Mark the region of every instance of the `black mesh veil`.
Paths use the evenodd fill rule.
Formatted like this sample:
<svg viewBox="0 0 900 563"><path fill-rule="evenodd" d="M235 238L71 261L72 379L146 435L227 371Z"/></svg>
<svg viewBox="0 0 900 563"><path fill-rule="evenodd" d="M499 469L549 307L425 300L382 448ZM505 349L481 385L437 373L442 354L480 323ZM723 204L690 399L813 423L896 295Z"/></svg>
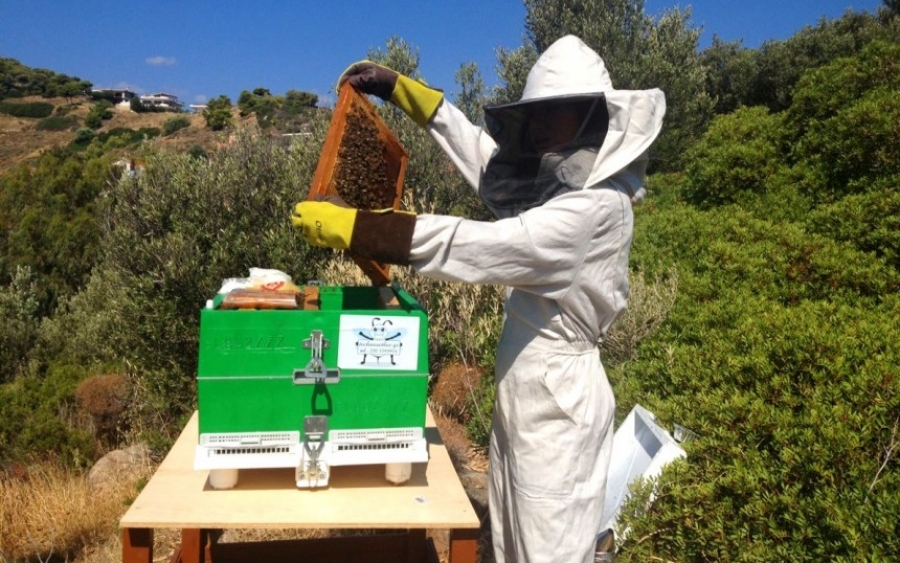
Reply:
<svg viewBox="0 0 900 563"><path fill-rule="evenodd" d="M486 129L498 144L498 150L488 163L479 189L482 200L499 216L510 216L539 205L562 193L582 189L593 168L596 156L608 130L609 116L603 94L566 96L485 108ZM540 104L565 104L576 108L581 125L575 137L564 146L555 148L553 152L540 154L531 143L528 127L530 112Z"/></svg>

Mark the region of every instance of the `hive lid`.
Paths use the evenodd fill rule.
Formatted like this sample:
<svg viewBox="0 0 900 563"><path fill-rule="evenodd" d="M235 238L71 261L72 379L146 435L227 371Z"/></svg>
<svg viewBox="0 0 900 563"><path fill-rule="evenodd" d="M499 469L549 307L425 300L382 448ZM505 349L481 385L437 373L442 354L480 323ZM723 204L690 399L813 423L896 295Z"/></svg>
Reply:
<svg viewBox="0 0 900 563"><path fill-rule="evenodd" d="M377 113L373 104L362 94L345 82L340 90L338 99L320 156L307 199L313 200L318 195L338 195L352 207L363 209L399 209L408 154ZM354 262L361 268L374 285L386 285L390 283L389 265L381 263L349 253Z"/></svg>

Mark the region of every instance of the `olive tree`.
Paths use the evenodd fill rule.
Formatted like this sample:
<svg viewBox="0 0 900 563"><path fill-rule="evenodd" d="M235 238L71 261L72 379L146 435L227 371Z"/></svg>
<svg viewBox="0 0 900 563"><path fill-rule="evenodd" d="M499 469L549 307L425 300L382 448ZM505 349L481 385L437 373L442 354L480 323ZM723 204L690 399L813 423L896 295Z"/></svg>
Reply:
<svg viewBox="0 0 900 563"><path fill-rule="evenodd" d="M752 93L746 104L751 105L765 105L776 112L790 107L793 89L806 71L823 66L835 58L854 55L875 39L882 39L892 42L900 41L900 28L896 19L885 23L869 13L848 11L842 17L832 20L823 19L816 25L807 27L785 41L766 41L755 54L757 72Z"/></svg>
<svg viewBox="0 0 900 563"><path fill-rule="evenodd" d="M741 41L727 42L714 35L711 45L701 52L701 59L707 71L706 88L714 103L714 113L717 115L729 113L748 103L754 93L754 84L759 71L756 51L743 46Z"/></svg>
<svg viewBox="0 0 900 563"><path fill-rule="evenodd" d="M485 87L479 70L476 63L468 63L460 66L455 75L456 82L461 86L461 90L455 99L456 104L473 123L480 123L483 118L483 108L485 101Z"/></svg>
<svg viewBox="0 0 900 563"><path fill-rule="evenodd" d="M502 83L493 89L491 102L500 104L514 102L521 97L529 70L537 60L538 54L536 46L527 44L515 49L500 48L497 54L498 58L497 73Z"/></svg>
<svg viewBox="0 0 900 563"><path fill-rule="evenodd" d="M209 101L206 108L203 112L203 116L206 120L207 126L216 131L224 129L232 125L233 120L231 112L232 108L232 104L230 98L225 95L221 95L217 98Z"/></svg>

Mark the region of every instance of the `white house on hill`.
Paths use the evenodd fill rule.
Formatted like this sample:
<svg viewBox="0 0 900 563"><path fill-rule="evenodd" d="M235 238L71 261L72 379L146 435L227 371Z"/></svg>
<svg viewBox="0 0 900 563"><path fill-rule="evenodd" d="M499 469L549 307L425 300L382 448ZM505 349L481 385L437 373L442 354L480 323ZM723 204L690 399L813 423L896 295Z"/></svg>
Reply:
<svg viewBox="0 0 900 563"><path fill-rule="evenodd" d="M131 100L138 94L126 89L100 89L96 88L91 90L94 95L99 95L110 100L115 105L122 105L126 106L130 104Z"/></svg>
<svg viewBox="0 0 900 563"><path fill-rule="evenodd" d="M165 93L154 93L156 94L142 95L140 97L141 103L145 106L152 107L166 111L179 112L183 110L183 105L176 96Z"/></svg>

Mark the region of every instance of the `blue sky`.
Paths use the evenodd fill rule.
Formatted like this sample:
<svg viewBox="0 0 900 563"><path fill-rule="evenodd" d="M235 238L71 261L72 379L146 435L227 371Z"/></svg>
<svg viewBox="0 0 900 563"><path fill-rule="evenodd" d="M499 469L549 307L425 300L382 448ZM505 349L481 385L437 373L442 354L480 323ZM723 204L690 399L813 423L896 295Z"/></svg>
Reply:
<svg viewBox="0 0 900 563"><path fill-rule="evenodd" d="M249 2L230 0L202 1L155 0L147 3L103 0L60 2L56 0L0 0L0 57L16 59L28 67L48 69L91 81L95 87L128 88L140 93L166 92L178 96L185 104L200 103L225 93L235 102L241 91L263 87L278 95L292 89L318 93L321 106L333 103L332 87L338 75L349 64L364 57L371 49L384 48L388 38L396 35L418 50L421 71L428 81L453 95L456 90L454 76L461 63L477 62L488 87L495 84L496 49L517 47L524 43L524 8L521 0L433 0L381 1L339 0L312 3L295 0ZM764 41L788 38L803 27L842 15L846 9L873 12L883 3L879 0L696 0L692 2L645 0L645 12L655 17L675 7L691 7L693 27L702 28L701 47L708 45L714 33L727 41L742 40L746 47L757 47Z"/></svg>

